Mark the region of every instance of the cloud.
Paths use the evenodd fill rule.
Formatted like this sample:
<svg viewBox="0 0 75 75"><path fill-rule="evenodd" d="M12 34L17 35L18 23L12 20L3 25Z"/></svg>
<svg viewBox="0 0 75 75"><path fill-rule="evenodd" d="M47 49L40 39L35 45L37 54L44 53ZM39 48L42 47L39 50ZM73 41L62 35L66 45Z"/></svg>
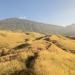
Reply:
<svg viewBox="0 0 75 75"><path fill-rule="evenodd" d="M21 19L26 19L26 17L24 16L21 16L17 18Z"/></svg>

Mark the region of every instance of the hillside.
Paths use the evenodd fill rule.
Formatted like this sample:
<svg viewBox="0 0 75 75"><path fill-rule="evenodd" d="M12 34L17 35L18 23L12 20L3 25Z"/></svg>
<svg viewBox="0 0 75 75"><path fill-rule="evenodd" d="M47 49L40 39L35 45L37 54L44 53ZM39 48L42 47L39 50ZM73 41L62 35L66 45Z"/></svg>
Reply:
<svg viewBox="0 0 75 75"><path fill-rule="evenodd" d="M58 34L62 32L61 30L65 27L58 26L56 25L46 24L37 22L28 20L15 18L8 18L10 19L1 20L0 23L0 29L4 29L7 30L5 29L9 30L13 30L18 31L16 30L24 31L28 31L32 32L30 31L34 32L38 32L46 34L52 34L53 33Z"/></svg>
<svg viewBox="0 0 75 75"><path fill-rule="evenodd" d="M41 23L29 20L16 18L7 18L9 19L0 20L0 29L5 30L9 30L18 31L22 31L26 32L27 31L34 32L38 32L46 34L62 34L71 36L75 36L75 24L70 25L65 27L56 25L48 24Z"/></svg>
<svg viewBox="0 0 75 75"><path fill-rule="evenodd" d="M67 25L69 26L65 27L64 32L67 32L65 34L73 36L75 36L75 24L70 24L72 25Z"/></svg>
<svg viewBox="0 0 75 75"><path fill-rule="evenodd" d="M75 40L73 39L71 39L61 35L48 35L32 32L16 32L10 31L0 30L0 75L75 75Z"/></svg>

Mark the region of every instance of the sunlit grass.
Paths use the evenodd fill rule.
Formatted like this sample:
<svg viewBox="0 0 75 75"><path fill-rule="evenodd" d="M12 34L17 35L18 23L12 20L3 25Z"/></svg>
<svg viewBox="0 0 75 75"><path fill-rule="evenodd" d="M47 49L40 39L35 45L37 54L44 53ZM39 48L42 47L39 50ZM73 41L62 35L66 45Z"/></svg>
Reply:
<svg viewBox="0 0 75 75"><path fill-rule="evenodd" d="M75 40L70 39L66 37L60 35L56 35L46 36L42 34L33 32L20 32L4 31L0 31L0 75L75 75L75 54L72 52L69 51L74 50L75 50ZM39 38L41 39L36 40L38 39L37 38ZM29 44L28 46L25 44ZM39 37L44 37L42 38Z"/></svg>

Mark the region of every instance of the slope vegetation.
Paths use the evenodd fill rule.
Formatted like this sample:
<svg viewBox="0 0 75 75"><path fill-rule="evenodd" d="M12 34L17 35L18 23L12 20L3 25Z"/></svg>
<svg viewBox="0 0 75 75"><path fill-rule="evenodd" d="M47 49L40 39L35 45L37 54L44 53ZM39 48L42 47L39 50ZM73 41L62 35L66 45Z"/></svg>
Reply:
<svg viewBox="0 0 75 75"><path fill-rule="evenodd" d="M73 40L64 36L58 35L46 35L38 33L32 32L24 32L26 33L20 32L4 31L0 31L0 75L75 75L75 49L74 44L75 46L75 40Z"/></svg>

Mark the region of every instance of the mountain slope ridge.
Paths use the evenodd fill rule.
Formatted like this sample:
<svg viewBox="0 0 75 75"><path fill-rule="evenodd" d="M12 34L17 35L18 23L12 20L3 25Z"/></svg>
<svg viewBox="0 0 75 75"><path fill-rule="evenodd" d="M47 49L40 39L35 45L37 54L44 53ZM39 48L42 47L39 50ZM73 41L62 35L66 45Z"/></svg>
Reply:
<svg viewBox="0 0 75 75"><path fill-rule="evenodd" d="M0 23L0 29L6 29L13 30L17 30L28 31L39 32L47 34L52 33L60 33L60 29L63 29L63 27L54 25L41 23L29 20L24 19L26 20L22 19L14 18L8 18L10 19L1 20Z"/></svg>
<svg viewBox="0 0 75 75"><path fill-rule="evenodd" d="M0 20L0 29L12 30L17 31L17 30L26 31L34 32L38 32L46 34L60 34L71 35L75 35L75 24L74 24L67 26L63 27L65 26L61 26L50 24L42 23L30 20L26 19L28 20L25 19L13 18L7 18L9 19Z"/></svg>

